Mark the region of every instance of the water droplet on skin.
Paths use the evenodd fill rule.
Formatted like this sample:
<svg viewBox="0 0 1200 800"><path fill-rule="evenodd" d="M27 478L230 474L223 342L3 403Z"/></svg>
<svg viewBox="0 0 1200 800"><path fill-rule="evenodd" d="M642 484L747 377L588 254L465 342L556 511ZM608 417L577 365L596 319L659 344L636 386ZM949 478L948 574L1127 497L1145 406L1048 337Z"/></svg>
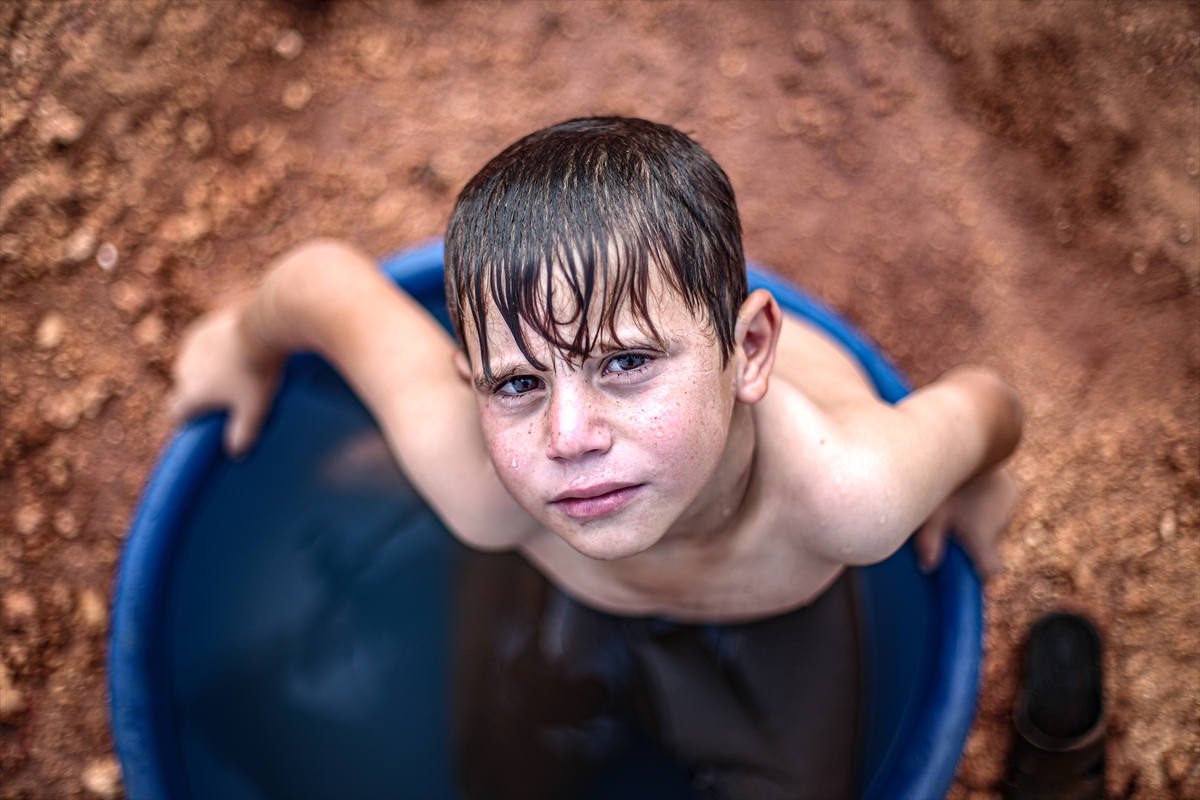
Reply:
<svg viewBox="0 0 1200 800"><path fill-rule="evenodd" d="M511 467L515 468L517 465L517 461L515 457L514 457L511 462Z"/></svg>
<svg viewBox="0 0 1200 800"><path fill-rule="evenodd" d="M835 484L841 485L841 476L835 476L834 480Z"/></svg>
<svg viewBox="0 0 1200 800"><path fill-rule="evenodd" d="M1132 270L1137 274L1144 274L1148 265L1148 260L1146 255L1141 252L1136 252L1133 256L1131 266Z"/></svg>

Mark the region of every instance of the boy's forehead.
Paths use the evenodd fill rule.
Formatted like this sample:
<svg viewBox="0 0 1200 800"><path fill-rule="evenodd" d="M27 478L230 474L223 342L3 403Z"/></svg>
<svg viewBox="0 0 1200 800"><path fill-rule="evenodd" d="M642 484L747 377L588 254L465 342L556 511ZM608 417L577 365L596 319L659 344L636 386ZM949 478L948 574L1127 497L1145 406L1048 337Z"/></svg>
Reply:
<svg viewBox="0 0 1200 800"><path fill-rule="evenodd" d="M692 311L683 295L672 286L656 265L648 273L645 301L645 319L636 309L632 293L635 289L629 287L616 300L604 291L609 287L601 283L588 304L586 321L581 318L579 300L559 268L554 268L550 285L553 320L539 319L540 323L554 331L559 341L573 339L581 324L586 324L595 349L604 350L656 338L669 339L692 328L708 326L706 322ZM509 326L489 292L485 292L486 302L484 310L485 331L491 361L525 360ZM522 318L519 324L524 343L533 356L543 361L555 347L529 320ZM464 338L472 364L479 364L478 333L469 315L464 321ZM613 331L605 321L606 311L611 315ZM546 317L544 300L540 305Z"/></svg>
<svg viewBox="0 0 1200 800"><path fill-rule="evenodd" d="M509 352L519 355L520 351L512 332L495 303L489 300L485 317L485 331L489 349L494 359ZM654 332L644 319L634 312L632 301L625 300L615 312L613 327L617 338L623 342L653 336ZM662 335L678 327L678 310L687 313L686 303L680 297L677 309L674 299L647 303L647 310L655 329ZM521 319L519 323L522 337L527 347L538 357L552 349L554 345L540 331L527 320ZM607 349L613 337L608 325L603 324L600 314L593 304L587 323L592 339L600 349ZM559 321L556 327L560 339L571 339L583 321L575 318L574 309L555 308L556 317ZM465 320L467 339L473 360L478 354L478 336L471 319ZM566 314L558 316L564 310Z"/></svg>

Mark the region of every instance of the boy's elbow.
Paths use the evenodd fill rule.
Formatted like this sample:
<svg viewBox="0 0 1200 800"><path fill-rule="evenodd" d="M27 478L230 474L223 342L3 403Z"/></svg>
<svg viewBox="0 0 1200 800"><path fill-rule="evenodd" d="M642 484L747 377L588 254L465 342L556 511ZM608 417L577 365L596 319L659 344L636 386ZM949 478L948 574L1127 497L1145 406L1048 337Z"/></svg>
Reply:
<svg viewBox="0 0 1200 800"><path fill-rule="evenodd" d="M328 273L334 276L344 272L347 265L364 266L374 270L376 266L370 257L349 243L332 239L315 239L302 244L284 254L279 263L279 272L289 272L302 273L310 278L323 273Z"/></svg>
<svg viewBox="0 0 1200 800"><path fill-rule="evenodd" d="M266 299L266 304L276 316L295 316L308 317L314 309L328 308L340 300L345 300L357 293L375 291L375 282L380 280L376 264L371 258L350 244L330 239L317 239L300 245L282 255L268 275L260 292Z"/></svg>

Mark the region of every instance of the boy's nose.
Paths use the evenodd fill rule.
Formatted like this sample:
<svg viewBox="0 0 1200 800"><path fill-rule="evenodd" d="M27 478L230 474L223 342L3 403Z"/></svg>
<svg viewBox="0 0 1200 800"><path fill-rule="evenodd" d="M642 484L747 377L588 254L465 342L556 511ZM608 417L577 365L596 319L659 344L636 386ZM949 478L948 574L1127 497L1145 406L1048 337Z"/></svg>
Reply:
<svg viewBox="0 0 1200 800"><path fill-rule="evenodd" d="M585 393L561 385L553 391L548 410L548 424L549 428L547 456L555 460L576 461L590 453L604 453L611 447L611 431Z"/></svg>

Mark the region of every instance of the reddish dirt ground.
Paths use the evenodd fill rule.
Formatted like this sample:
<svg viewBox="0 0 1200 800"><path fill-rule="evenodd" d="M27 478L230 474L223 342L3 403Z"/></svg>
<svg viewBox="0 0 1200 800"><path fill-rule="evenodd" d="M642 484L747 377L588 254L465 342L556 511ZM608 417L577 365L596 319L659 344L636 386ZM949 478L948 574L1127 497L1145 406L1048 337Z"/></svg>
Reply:
<svg viewBox="0 0 1200 800"><path fill-rule="evenodd" d="M1008 569L987 587L988 633L979 712L951 797L997 797L1002 785L1021 643L1030 622L1051 608L1078 609L1095 619L1105 639L1109 793L1116 798L1200 797L1200 7L1193 3L620 3L22 2L0 4L0 410L0 570L3 634L0 680L0 798L121 795L108 724L104 644L113 574L138 490L170 431L162 411L174 349L190 319L258 279L273 255L318 234L352 240L378 256L439 234L460 185L503 145L536 128L573 116L614 113L649 117L691 132L728 170L741 203L748 252L837 305L884 345L919 384L964 361L992 366L1018 386L1027 408L1026 437L1013 463L1024 498L1001 548Z"/></svg>

